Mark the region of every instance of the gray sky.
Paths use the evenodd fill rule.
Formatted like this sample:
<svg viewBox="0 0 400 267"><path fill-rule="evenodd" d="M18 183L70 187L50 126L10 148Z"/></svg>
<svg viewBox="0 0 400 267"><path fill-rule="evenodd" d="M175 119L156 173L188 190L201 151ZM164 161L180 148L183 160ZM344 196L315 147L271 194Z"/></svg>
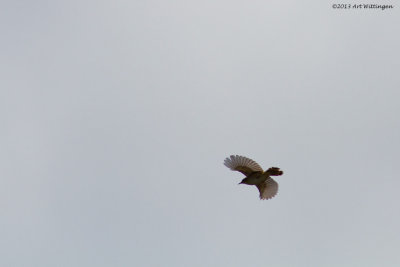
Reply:
<svg viewBox="0 0 400 267"><path fill-rule="evenodd" d="M1 125L0 140L0 266L31 266L186 266L278 266L400 266L399 160L400 156L400 72L400 12L397 6L391 10L334 10L328 1L133 1L5 1L0 12L1 43L0 116ZM224 167L223 160L233 153L252 158L265 168L276 165L286 172L276 179L281 187L273 200L259 201L256 187L237 185L243 176Z"/></svg>

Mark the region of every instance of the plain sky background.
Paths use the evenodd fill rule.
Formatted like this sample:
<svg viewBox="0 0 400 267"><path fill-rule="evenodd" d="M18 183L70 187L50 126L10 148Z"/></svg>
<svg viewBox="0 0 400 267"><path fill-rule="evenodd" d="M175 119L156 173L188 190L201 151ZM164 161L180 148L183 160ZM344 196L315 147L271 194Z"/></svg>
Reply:
<svg viewBox="0 0 400 267"><path fill-rule="evenodd" d="M231 267L248 266L304 267L313 266L400 266L400 181L399 177L400 141L400 10L397 5L391 10L336 10L331 7L334 2L314 0L230 1L226 0L180 1L96 1L80 0L76 1L4 1L0 11L0 123L0 266L20 267L153 266L227 266ZM276 166L285 170L284 176L276 178L280 186L278 194L273 200L259 201L256 187L237 185L243 174L231 171L223 165L223 159L233 153L252 158L265 168Z"/></svg>

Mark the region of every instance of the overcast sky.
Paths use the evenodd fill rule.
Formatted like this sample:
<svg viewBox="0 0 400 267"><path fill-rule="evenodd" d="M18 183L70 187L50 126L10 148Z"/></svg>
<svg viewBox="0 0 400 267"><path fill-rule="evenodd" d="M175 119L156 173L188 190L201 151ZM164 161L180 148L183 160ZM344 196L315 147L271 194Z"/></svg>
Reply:
<svg viewBox="0 0 400 267"><path fill-rule="evenodd" d="M226 0L180 1L88 1L5 1L0 9L0 123L0 265L13 267L162 266L194 267L247 266L301 267L318 266L400 266L400 181L399 177L400 141L400 9L380 10L336 10L331 7L334 2L314 0L230 1ZM255 186L237 185L244 176L225 167L222 161L233 153L254 159L264 168L278 166L286 173L276 179L279 183L279 194L271 200L260 201Z"/></svg>

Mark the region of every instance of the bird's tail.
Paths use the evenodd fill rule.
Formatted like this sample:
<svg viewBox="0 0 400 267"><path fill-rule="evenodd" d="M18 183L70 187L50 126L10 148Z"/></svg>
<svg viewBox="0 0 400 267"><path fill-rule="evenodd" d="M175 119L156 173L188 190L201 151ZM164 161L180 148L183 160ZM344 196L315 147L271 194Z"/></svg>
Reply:
<svg viewBox="0 0 400 267"><path fill-rule="evenodd" d="M279 176L283 174L283 170L282 172L280 169L276 167L272 167L268 169L265 173L269 174L267 175L270 176Z"/></svg>

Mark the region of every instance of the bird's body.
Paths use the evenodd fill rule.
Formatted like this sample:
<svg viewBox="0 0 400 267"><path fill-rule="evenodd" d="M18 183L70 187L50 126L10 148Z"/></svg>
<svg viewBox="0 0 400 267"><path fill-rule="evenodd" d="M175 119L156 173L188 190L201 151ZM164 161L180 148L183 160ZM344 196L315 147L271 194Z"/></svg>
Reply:
<svg viewBox="0 0 400 267"><path fill-rule="evenodd" d="M262 172L254 172L245 177L240 184L255 185L266 181L268 177L268 175L266 175Z"/></svg>
<svg viewBox="0 0 400 267"><path fill-rule="evenodd" d="M276 167L272 167L265 171L254 161L248 158L241 156L235 155L237 156L232 155L224 160L224 165L234 171L238 171L242 173L247 176L239 184L256 185L260 193L260 199L269 199L273 197L277 194L278 188L278 183L269 176L279 176L283 174L283 171Z"/></svg>

